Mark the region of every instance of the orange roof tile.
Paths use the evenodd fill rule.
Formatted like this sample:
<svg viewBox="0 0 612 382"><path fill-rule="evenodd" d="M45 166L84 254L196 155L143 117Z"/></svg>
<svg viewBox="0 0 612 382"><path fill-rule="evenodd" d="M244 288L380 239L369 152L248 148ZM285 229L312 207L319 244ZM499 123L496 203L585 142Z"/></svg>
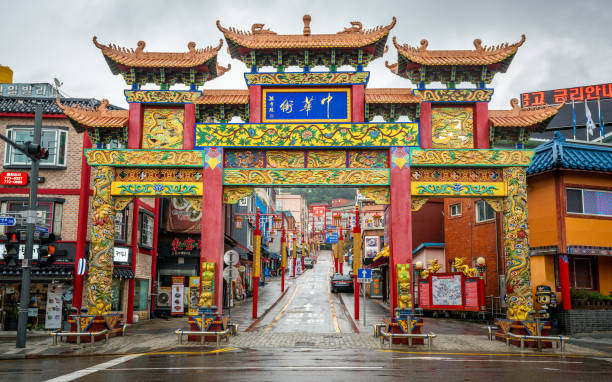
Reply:
<svg viewBox="0 0 612 382"><path fill-rule="evenodd" d="M100 49L107 60L114 63L124 65L130 67L153 68L189 68L199 66L216 57L223 44L223 40L220 40L220 44L215 47L209 47L202 49L195 49L195 42L189 42L188 47L189 51L184 53L150 52L144 52L145 45L145 41L138 41L136 50L117 46L113 44L105 45L98 43L96 35L92 39L96 47ZM115 67L111 66L112 74L118 74L119 70Z"/></svg>
<svg viewBox="0 0 612 382"><path fill-rule="evenodd" d="M351 26L335 34L311 34L309 25L310 21L310 15L305 15L303 19L304 23L304 29L303 34L295 35L280 35L275 32L263 28L265 24L253 24L250 31L244 31L233 28L225 28L217 20L217 27L224 34L226 38L241 46L251 49L306 49L329 48L358 48L367 46L373 44L386 37L397 21L394 16L390 25L384 26L378 26L372 29L366 30L363 29L361 22L351 22Z"/></svg>
<svg viewBox="0 0 612 382"><path fill-rule="evenodd" d="M249 100L249 90L223 89L208 89L210 90L205 90L201 96L194 100L195 104L211 105L230 104L248 104Z"/></svg>
<svg viewBox="0 0 612 382"><path fill-rule="evenodd" d="M402 88L373 88L371 89L365 88L365 99L367 104L373 104L400 103L404 104L421 103L421 98L412 94L412 89Z"/></svg>
<svg viewBox="0 0 612 382"><path fill-rule="evenodd" d="M553 118L564 104L560 104L556 106L547 106L532 108L521 108L519 105L518 99L514 98L510 102L512 109L510 110L489 110L489 119L494 127L536 127L545 122Z"/></svg>
<svg viewBox="0 0 612 382"><path fill-rule="evenodd" d="M59 98L55 100L57 104L68 118L75 123L74 125L79 133L88 128L121 128L127 125L128 119L128 110L108 110L109 101L106 99L102 99L100 106L96 108L92 108L84 106L67 106L61 104Z"/></svg>
<svg viewBox="0 0 612 382"><path fill-rule="evenodd" d="M421 46L417 48L406 44L402 45L398 44L395 37L393 37L393 42L400 55L412 62L429 66L449 66L453 65L460 66L483 66L501 62L507 58L514 55L525 40L525 35L522 35L520 42L512 44L505 43L494 47L483 46L480 39L474 39L475 50L427 50L428 45L428 41L424 39L420 41Z"/></svg>

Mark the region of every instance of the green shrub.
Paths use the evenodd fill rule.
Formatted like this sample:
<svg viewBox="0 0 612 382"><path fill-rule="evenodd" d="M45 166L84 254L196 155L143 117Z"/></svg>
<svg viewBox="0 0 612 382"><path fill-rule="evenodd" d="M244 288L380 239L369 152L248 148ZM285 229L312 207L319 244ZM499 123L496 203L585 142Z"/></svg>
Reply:
<svg viewBox="0 0 612 382"><path fill-rule="evenodd" d="M609 301L612 302L612 296L606 296L598 292L594 291L581 290L575 289L571 289L571 298L574 302L574 300L586 300L589 302L605 302Z"/></svg>

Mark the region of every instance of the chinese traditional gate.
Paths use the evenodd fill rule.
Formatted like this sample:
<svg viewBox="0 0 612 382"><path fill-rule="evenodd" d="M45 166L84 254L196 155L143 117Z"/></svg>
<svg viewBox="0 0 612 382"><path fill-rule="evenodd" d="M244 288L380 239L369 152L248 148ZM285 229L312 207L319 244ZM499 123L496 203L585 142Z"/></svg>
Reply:
<svg viewBox="0 0 612 382"><path fill-rule="evenodd" d="M227 41L232 58L242 61L251 71L245 74L246 90L197 90L201 85L228 71L216 63L219 46L198 50L192 42L187 53L145 53L142 40L134 51L93 42L102 52L114 74L121 74L131 89L125 91L130 111L108 110L105 103L98 110L61 106L79 131L87 130L95 147L85 152L89 164L94 167L93 221L87 293L89 314L104 315L110 310L114 211L137 197L182 196L203 212L201 266L202 292L199 306L221 313L223 236L222 203L235 203L256 187L311 186L354 187L380 204L390 204L391 265L392 309L411 310L411 212L419 209L431 197L484 197L495 210L503 212L504 248L506 263L508 318L524 321L532 308L528 238L525 169L530 163L532 151L520 149L532 131L544 128L558 108L520 109L514 99L511 110L499 111L487 110L494 90L486 88L497 72L505 72L522 42L485 48L475 39L475 50L455 51L430 51L426 40L417 48L397 44L398 62L388 66L392 72L413 82L418 89L367 89L370 73L362 70L371 61L385 54L388 35L396 22L365 31L359 21L335 34L311 35L310 16L305 15L303 35L279 35L256 23L248 33L216 24ZM128 148L106 150L103 145L114 140ZM187 84L192 90L168 90L175 83ZM442 82L446 89L425 89L430 82ZM141 85L156 83L161 90L141 90ZM473 83L475 88L455 89L461 82ZM276 73L259 72L265 66L276 67ZM284 72L288 66L299 66L302 72ZM326 66L330 71L310 72L315 66ZM353 71L338 72L340 66L351 66ZM491 149L500 143L512 149ZM245 123L231 123L232 118L242 119ZM380 116L385 122L369 122ZM397 122L400 117L413 122Z"/></svg>

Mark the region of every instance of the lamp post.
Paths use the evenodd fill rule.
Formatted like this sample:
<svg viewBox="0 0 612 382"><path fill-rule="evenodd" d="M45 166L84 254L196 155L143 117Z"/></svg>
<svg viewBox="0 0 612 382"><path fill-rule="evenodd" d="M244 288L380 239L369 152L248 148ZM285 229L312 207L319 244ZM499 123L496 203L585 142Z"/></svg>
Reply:
<svg viewBox="0 0 612 382"><path fill-rule="evenodd" d="M479 273L480 280L478 280L480 289L480 305L482 310L486 309L485 295L485 274L487 266L485 258L481 256L477 258L476 263L476 268ZM542 344L538 341L538 347ZM537 328L541 328L540 327L538 322ZM538 331L538 335L540 335L539 333Z"/></svg>
<svg viewBox="0 0 612 382"><path fill-rule="evenodd" d="M334 263L335 274L339 272L339 265L338 252L339 244L338 242L333 245ZM340 223L341 217L338 213L334 215L333 216L333 221L336 228L336 231Z"/></svg>
<svg viewBox="0 0 612 382"><path fill-rule="evenodd" d="M257 207L256 220L256 227L254 231L254 237L253 244L254 248L253 267L253 280L254 278L253 290L252 318L255 319L257 318L258 290L258 284L260 275L261 267L261 241L260 218L260 211Z"/></svg>
<svg viewBox="0 0 612 382"><path fill-rule="evenodd" d="M292 277L295 278L296 276L296 259L297 255L296 250L296 234L294 230L292 237L292 242L293 262Z"/></svg>
<svg viewBox="0 0 612 382"><path fill-rule="evenodd" d="M413 286L413 290L417 291L413 297L413 298L415 302L415 306L419 303L418 296L418 285L421 273L423 272L423 269L424 265L422 261L417 261L414 265L413 269L414 271L413 280L414 278Z"/></svg>
<svg viewBox="0 0 612 382"><path fill-rule="evenodd" d="M344 250L344 245L343 240L344 242L343 234L343 230L341 225L340 227L340 233L338 241L338 253L339 273L342 274L343 274Z"/></svg>
<svg viewBox="0 0 612 382"><path fill-rule="evenodd" d="M355 207L355 224L353 230L353 267L354 289L355 296L354 301L354 316L356 320L359 320L359 284L357 280L358 274L358 270L361 265L361 232L359 218L359 207L357 204Z"/></svg>
<svg viewBox="0 0 612 382"><path fill-rule="evenodd" d="M285 270L287 263L287 253L286 242L285 219L285 214L283 211L282 215L281 228L282 229L281 236L281 292L284 292Z"/></svg>

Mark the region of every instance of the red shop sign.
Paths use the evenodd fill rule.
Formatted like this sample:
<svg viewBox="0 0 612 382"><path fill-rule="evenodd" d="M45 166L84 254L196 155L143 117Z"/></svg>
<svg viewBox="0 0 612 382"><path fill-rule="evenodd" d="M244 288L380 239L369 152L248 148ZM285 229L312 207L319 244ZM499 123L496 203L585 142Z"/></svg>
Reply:
<svg viewBox="0 0 612 382"><path fill-rule="evenodd" d="M5 185L17 185L22 186L28 184L28 172L23 172L5 171L0 174L0 184Z"/></svg>

